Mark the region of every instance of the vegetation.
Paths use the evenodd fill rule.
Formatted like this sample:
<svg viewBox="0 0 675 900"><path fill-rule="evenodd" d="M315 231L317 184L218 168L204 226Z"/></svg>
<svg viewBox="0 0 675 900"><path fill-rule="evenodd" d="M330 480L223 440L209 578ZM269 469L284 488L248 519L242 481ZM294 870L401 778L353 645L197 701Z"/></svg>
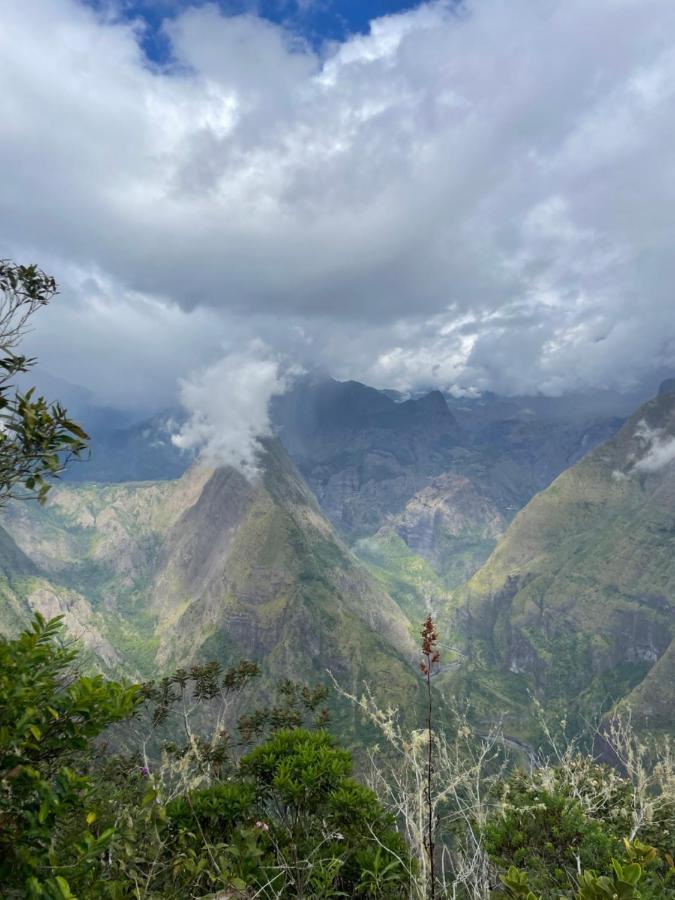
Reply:
<svg viewBox="0 0 675 900"><path fill-rule="evenodd" d="M75 670L76 653L59 642L59 623L36 616L30 628L14 640L0 639L0 876L6 897L200 897L214 891L230 890L229 896L368 897L405 897L412 864L404 840L373 791L353 779L351 757L325 730L324 693L284 683L279 705L241 716L235 739L217 727L207 740L192 729L195 712L206 710L210 723L218 702L239 692L258 671L247 661L224 671L216 664L181 671L157 684L124 685L98 677L84 678ZM97 740L111 724L127 719L134 734L148 721L159 729L174 717L184 723L181 740L163 741L160 752L150 760L146 741L138 755L127 751L114 754ZM260 742L241 754L257 738Z"/></svg>
<svg viewBox="0 0 675 900"><path fill-rule="evenodd" d="M14 352L27 329L28 321L35 311L47 304L57 291L55 281L35 266L16 265L6 260L0 260L0 506L13 496L33 496L43 503L49 488L48 479L59 475L69 458L79 456L86 447L87 436L80 426L70 420L65 409L58 403L49 404L43 397L36 397L32 388L24 392L14 390L13 379L28 372L36 361Z"/></svg>
<svg viewBox="0 0 675 900"><path fill-rule="evenodd" d="M80 677L72 667L76 652L57 643L58 621L47 622L37 614L30 628L13 641L0 639L0 880L9 896L69 896L69 880L62 874L76 869L79 882L86 887L95 883L100 857L113 838L114 828L94 828L96 815L89 809L93 786L85 764L95 738L110 724L132 715L139 698L139 690L97 677Z"/></svg>
<svg viewBox="0 0 675 900"><path fill-rule="evenodd" d="M622 774L567 745L554 759L524 771L507 765L497 733L479 738L459 716L451 738L435 729L432 705L425 730L405 734L392 711L384 713L367 697L356 702L387 739L388 748L373 748L365 785L353 776L351 755L327 732L326 691L283 682L278 703L258 710L247 701L234 733L223 730L226 707L243 699L259 668L247 661L225 670L216 662L179 671L157 683L129 685L77 673L77 650L63 644L60 623L38 617L15 640L0 639L0 877L6 898L372 897L537 898L664 898L675 892L671 844L675 826L675 776L668 746L647 749L635 736L627 722L613 722L604 736L623 766ZM427 620L423 633L425 666L435 664L435 626Z"/></svg>

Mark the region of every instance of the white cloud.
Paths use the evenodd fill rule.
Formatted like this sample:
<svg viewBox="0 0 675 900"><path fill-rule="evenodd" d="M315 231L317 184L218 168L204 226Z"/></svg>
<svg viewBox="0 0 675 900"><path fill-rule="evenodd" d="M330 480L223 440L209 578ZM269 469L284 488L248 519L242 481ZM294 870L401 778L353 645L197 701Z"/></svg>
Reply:
<svg viewBox="0 0 675 900"><path fill-rule="evenodd" d="M189 415L187 422L171 440L179 448L199 450L203 463L214 466L229 465L236 467L249 477L254 477L258 472L259 439L271 433L268 410L271 397L285 391L291 378L298 373L294 370L283 372L279 361L270 355L269 349L257 342L243 352L230 354L180 382L180 402Z"/></svg>
<svg viewBox="0 0 675 900"><path fill-rule="evenodd" d="M115 384L122 397L135 389L130 373L156 359L156 379L144 378L143 389L164 396L177 376L192 370L198 357L214 361L222 348L259 335L280 351L346 376L401 388L419 384L557 393L589 386L628 386L658 367L675 365L675 221L675 170L670 149L675 142L675 6L671 0L467 0L460 8L443 1L375 21L368 36L355 36L321 56L281 29L253 16L224 18L213 5L188 10L166 25L176 64L156 71L142 58L134 25L99 19L75 0L5 0L0 41L0 244L2 253L49 263L64 287L59 303L35 337L35 347L53 371L81 358L96 385ZM106 304L81 274L92 272L106 288ZM67 345L52 338L71 322Z"/></svg>
<svg viewBox="0 0 675 900"><path fill-rule="evenodd" d="M655 472L675 461L675 437L662 428L653 429L642 419L636 429L635 436L640 444L644 454L634 465L635 470L646 472Z"/></svg>

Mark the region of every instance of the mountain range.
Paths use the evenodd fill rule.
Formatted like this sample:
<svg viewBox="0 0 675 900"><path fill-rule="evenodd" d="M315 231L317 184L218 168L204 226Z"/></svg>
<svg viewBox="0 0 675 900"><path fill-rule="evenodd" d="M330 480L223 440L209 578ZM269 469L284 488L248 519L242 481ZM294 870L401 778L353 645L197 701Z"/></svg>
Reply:
<svg viewBox="0 0 675 900"><path fill-rule="evenodd" d="M433 683L440 695L470 701L479 721L501 720L515 740L537 740L532 697L579 726L592 713L629 702L651 726L672 729L672 622L675 570L675 384L666 382L660 395L628 415L629 398L452 398L434 390L411 398L356 383L306 376L270 406L275 435L262 442L258 476L250 480L233 468L208 469L174 448L169 435L181 413L172 410L135 423L96 412L91 461L71 466L70 480L52 489L46 508L14 502L4 511L0 533L0 629L14 631L33 609L64 615L69 631L82 639L92 665L144 679L199 660L253 658L263 667L263 692L284 677L322 681L327 670L357 693L365 680L385 702L408 708L419 690L415 642L420 620L431 611L442 625L443 664Z"/></svg>

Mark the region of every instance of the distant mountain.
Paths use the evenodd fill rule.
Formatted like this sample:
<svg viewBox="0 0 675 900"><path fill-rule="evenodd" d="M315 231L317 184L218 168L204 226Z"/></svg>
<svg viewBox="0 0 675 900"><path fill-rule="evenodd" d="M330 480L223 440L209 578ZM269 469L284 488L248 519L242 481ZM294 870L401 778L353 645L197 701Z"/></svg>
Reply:
<svg viewBox="0 0 675 900"><path fill-rule="evenodd" d="M272 413L280 437L329 518L350 540L372 534L382 525L386 515L400 511L407 501L432 478L445 470L449 454L460 445L460 430L441 393L434 391L418 399L397 402L384 393L358 383L324 380L301 383L274 403Z"/></svg>
<svg viewBox="0 0 675 900"><path fill-rule="evenodd" d="M488 393L476 398L452 398L434 390L407 400L395 391L377 390L354 381L342 383L326 377L304 376L283 396L274 398L270 410L272 423L282 443L316 494L323 509L335 526L351 541L377 532L390 514L399 514L411 498L438 476L451 470L464 475L490 495L507 519L561 471L616 431L631 407L629 398L606 394L557 398L535 397L507 398ZM195 459L172 444L171 438L186 416L179 409L169 409L142 419L79 402L74 409L92 436L91 459L71 466L65 474L66 481L110 483L179 477ZM78 391L71 385L67 396L78 398Z"/></svg>
<svg viewBox="0 0 675 900"><path fill-rule="evenodd" d="M125 422L122 426L113 419L108 419L105 411L93 411L89 410L79 420L91 436L90 452L80 460L71 464L64 474L64 480L71 483L116 483L179 478L195 461L195 452L180 449L172 443L171 437L179 428L185 417L179 410L167 410L140 421Z"/></svg>
<svg viewBox="0 0 675 900"><path fill-rule="evenodd" d="M419 684L412 664L414 649L405 615L337 537L277 440L266 442L262 475L253 485L234 469L192 469L177 481L59 487L53 491L46 509L19 503L6 510L0 548L0 568L7 573L1 585L0 628L10 630L33 609L65 614L69 626L109 668L126 671L136 677L154 676L173 667L216 658L228 663L245 656L261 662L266 687L282 676L324 681L328 667L351 687L366 678L383 696L398 700L413 696Z"/></svg>
<svg viewBox="0 0 675 900"><path fill-rule="evenodd" d="M475 400L450 401L436 390L403 402L359 383L306 378L272 404L272 415L280 437L332 522L351 540L373 535L393 516L400 515L412 498L448 471L469 480L480 494L489 498L507 520L564 469L618 429L622 420L616 416L598 415L598 404L589 411L570 403L557 416L558 400L547 398L501 398L491 395ZM533 399L536 411L523 405Z"/></svg>
<svg viewBox="0 0 675 900"><path fill-rule="evenodd" d="M475 482L463 475L450 471L438 476L411 498L400 513L391 516L368 543L372 554L374 545L384 546L393 532L412 552L429 562L446 587L455 587L466 581L487 557L504 531L507 523L494 501L478 489ZM355 545L358 553L366 545L364 541Z"/></svg>
<svg viewBox="0 0 675 900"><path fill-rule="evenodd" d="M555 480L517 515L489 559L447 605L443 623L454 645L462 649L462 663L444 676L447 690L468 690L487 717L505 716L512 734L527 735L533 726L528 713L528 690L540 698L549 711L586 717L619 700L635 701L635 711L653 727L674 727L675 691L673 687L673 613L675 606L675 393L666 391L640 408L617 434Z"/></svg>
<svg viewBox="0 0 675 900"><path fill-rule="evenodd" d="M617 419L551 417L518 407L508 419L501 398L474 420L453 414L438 391L408 401L358 384L321 381L300 385L273 406L280 437L265 441L259 478L251 483L235 470L191 467L178 478L55 487L46 508L16 503L4 511L0 533L0 630L13 631L36 609L63 616L102 667L146 678L196 660L254 658L262 664L264 691L283 676L320 681L328 668L355 690L365 678L383 698L405 709L411 706L419 688L412 635L429 609L440 617L444 668L434 681L439 691L471 701L476 717L487 722L503 717L508 735L526 742L537 735L530 697L537 696L551 714L568 716L575 728L597 710L628 702L655 727L673 728L673 610L675 594L675 391L665 389L617 430ZM134 455L133 439L151 447L164 419L128 428L120 445Z"/></svg>

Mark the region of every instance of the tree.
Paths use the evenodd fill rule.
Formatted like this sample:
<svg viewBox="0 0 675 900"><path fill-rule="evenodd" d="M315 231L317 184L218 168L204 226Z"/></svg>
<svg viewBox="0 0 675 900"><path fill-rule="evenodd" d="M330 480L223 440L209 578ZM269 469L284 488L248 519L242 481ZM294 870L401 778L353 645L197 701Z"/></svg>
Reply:
<svg viewBox="0 0 675 900"><path fill-rule="evenodd" d="M67 412L59 403L49 403L41 396L36 396L33 388L23 392L16 390L13 381L17 375L26 374L34 365L36 360L14 352L26 332L29 319L40 308L47 305L57 292L56 282L36 266L17 265L0 259L0 507L12 497L36 497L42 504L49 489L48 479L58 476L70 458L79 457L86 448L88 436L81 427L69 419Z"/></svg>
<svg viewBox="0 0 675 900"><path fill-rule="evenodd" d="M73 668L76 652L59 644L59 618L47 622L37 612L29 628L13 641L0 636L0 879L5 897L70 897L70 874L76 871L81 881L97 880L96 867L114 832L110 829L100 831L87 811L87 799L93 790L87 770L95 738L114 722L126 719L133 713L141 699L139 688L107 680L101 676L83 677Z"/></svg>

